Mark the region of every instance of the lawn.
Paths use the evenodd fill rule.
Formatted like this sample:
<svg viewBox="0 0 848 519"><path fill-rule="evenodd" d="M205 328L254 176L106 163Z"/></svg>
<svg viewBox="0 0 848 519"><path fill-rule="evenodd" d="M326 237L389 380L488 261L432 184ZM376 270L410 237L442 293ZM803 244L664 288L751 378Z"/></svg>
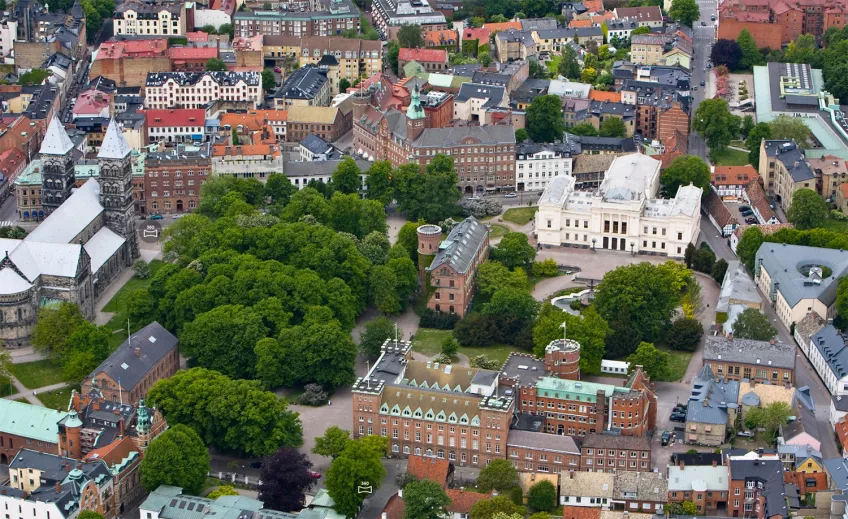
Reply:
<svg viewBox="0 0 848 519"><path fill-rule="evenodd" d="M562 55L555 55L551 57L551 60L546 63L548 69L552 76L552 77L556 78L559 74L558 69L559 65L562 60Z"/></svg>
<svg viewBox="0 0 848 519"><path fill-rule="evenodd" d="M525 225L531 221L532 221L539 207L518 207L508 209L504 214L502 218L503 220L514 223L518 225Z"/></svg>
<svg viewBox="0 0 848 519"><path fill-rule="evenodd" d="M657 348L670 354L669 364L670 374L667 381L677 381L683 378L693 355L693 352L678 351L670 349L669 347L663 344L656 344Z"/></svg>
<svg viewBox="0 0 848 519"><path fill-rule="evenodd" d="M748 159L748 152L729 149L726 149L721 152L711 152L710 157L717 166L741 166L749 164Z"/></svg>
<svg viewBox="0 0 848 519"><path fill-rule="evenodd" d="M136 290L147 288L155 274L165 263L160 260L152 260L150 263L150 277L146 279L141 279L134 277L130 278L127 282L103 308L103 312L111 312L115 314L105 326L112 331L120 330L124 333L115 333L110 342L111 347L114 349L126 339L126 328L127 324L126 301L129 295Z"/></svg>
<svg viewBox="0 0 848 519"><path fill-rule="evenodd" d="M848 233L848 221L844 221L836 220L832 218L828 218L823 224L823 228L835 232Z"/></svg>
<svg viewBox="0 0 848 519"><path fill-rule="evenodd" d="M51 360L40 360L37 361L19 364L12 364L10 369L13 375L28 389L34 389L58 383L63 381L61 371L61 367L56 365Z"/></svg>
<svg viewBox="0 0 848 519"><path fill-rule="evenodd" d="M70 400L72 390L76 389L78 391L80 390L80 386L78 383L77 385L71 386L65 388L37 394L36 397L43 403L45 407L58 410L67 410Z"/></svg>
<svg viewBox="0 0 848 519"><path fill-rule="evenodd" d="M0 397L5 397L16 393L17 392L14 387L11 383L10 379L0 376Z"/></svg>
<svg viewBox="0 0 848 519"><path fill-rule="evenodd" d="M495 238L504 236L510 229L504 225L496 224L491 224L490 238Z"/></svg>
<svg viewBox="0 0 848 519"><path fill-rule="evenodd" d="M446 338L452 335L452 330L441 330L425 328L421 328L415 334L413 342L413 350L429 356L434 356L440 354L442 344ZM506 345L494 345L486 347L468 347L460 346L459 352L470 358L481 354L485 355L490 359L495 360L501 364L505 361L510 352L516 351L514 348Z"/></svg>

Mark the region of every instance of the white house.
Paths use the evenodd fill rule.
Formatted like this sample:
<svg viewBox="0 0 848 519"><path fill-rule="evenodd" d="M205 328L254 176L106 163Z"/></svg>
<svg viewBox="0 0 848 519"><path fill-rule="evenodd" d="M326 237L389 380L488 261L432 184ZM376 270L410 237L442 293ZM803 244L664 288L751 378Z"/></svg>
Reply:
<svg viewBox="0 0 848 519"><path fill-rule="evenodd" d="M516 191L541 191L545 189L549 181L557 176L563 175L571 176L573 160L570 146L564 143L544 144L531 143L517 143L516 148Z"/></svg>
<svg viewBox="0 0 848 519"><path fill-rule="evenodd" d="M560 505L569 506L595 507L609 510L613 496L615 475L611 473L599 472L584 472L570 471L567 473L563 473L560 482Z"/></svg>
<svg viewBox="0 0 848 519"><path fill-rule="evenodd" d="M680 465L667 465L667 474L668 496L669 502L696 501L692 493L723 493L726 497L728 490L729 475L727 466L695 465L690 466L682 464ZM711 500L707 500L708 507Z"/></svg>
<svg viewBox="0 0 848 519"><path fill-rule="evenodd" d="M200 142L205 140L205 109L152 109L145 112L146 123L149 143L155 143L163 141L169 143L183 143Z"/></svg>
<svg viewBox="0 0 848 519"><path fill-rule="evenodd" d="M508 106L508 98L505 87L500 86L470 83L463 83L458 94L454 100L454 120L460 120L474 122L479 122L483 120L483 115L489 108L504 107Z"/></svg>
<svg viewBox="0 0 848 519"><path fill-rule="evenodd" d="M809 344L800 347L809 358L810 362L821 378L831 395L848 395L848 350L845 343L845 337L833 325L829 324L811 337Z"/></svg>
<svg viewBox="0 0 848 519"><path fill-rule="evenodd" d="M216 101L224 101L249 103L250 108L256 109L262 104L264 97L261 85L261 80L259 72L231 72L206 72L202 74L183 72L154 72L148 74L145 86L145 103L147 108L158 109L170 108L179 105L185 108L204 108L210 103Z"/></svg>
<svg viewBox="0 0 848 519"><path fill-rule="evenodd" d="M702 189L692 185L680 187L674 199L655 198L659 187L660 161L635 153L616 157L608 169L598 191L574 191L575 181L570 175L552 178L540 199L535 226L539 243L548 246L579 246L640 253L651 253L673 257L682 257L687 245L698 237L700 222L700 209Z"/></svg>

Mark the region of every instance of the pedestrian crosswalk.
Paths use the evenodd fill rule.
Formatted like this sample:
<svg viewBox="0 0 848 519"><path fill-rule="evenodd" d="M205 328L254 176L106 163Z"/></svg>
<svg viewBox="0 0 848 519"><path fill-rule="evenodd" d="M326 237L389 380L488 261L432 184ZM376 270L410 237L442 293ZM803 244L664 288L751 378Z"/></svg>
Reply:
<svg viewBox="0 0 848 519"><path fill-rule="evenodd" d="M14 226L14 223L11 221L0 221L0 228L5 227L9 227Z"/></svg>

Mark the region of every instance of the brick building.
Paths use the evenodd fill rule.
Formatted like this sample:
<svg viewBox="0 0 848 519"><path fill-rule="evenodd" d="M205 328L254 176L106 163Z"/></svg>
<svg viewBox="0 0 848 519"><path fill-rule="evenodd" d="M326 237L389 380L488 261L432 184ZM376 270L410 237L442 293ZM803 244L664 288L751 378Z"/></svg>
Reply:
<svg viewBox="0 0 848 519"><path fill-rule="evenodd" d="M386 340L380 356L366 376L358 378L352 388L353 438L374 434L389 438L389 449L393 456L423 455L444 458L461 466L484 467L491 459L504 459L507 451L507 439L514 406L511 397L494 397L498 384L499 372L419 361L411 359L411 343Z"/></svg>
<svg viewBox="0 0 848 519"><path fill-rule="evenodd" d="M293 106L287 110L286 134L285 138L286 142L300 142L309 134L315 135L328 142L336 141L351 129L350 120L339 107Z"/></svg>
<svg viewBox="0 0 848 519"><path fill-rule="evenodd" d="M780 48L797 39L802 34L812 34L818 41L830 27L840 29L848 23L848 4L842 0L804 0L790 4L776 0L735 0L728 2L723 2L718 9L718 38L722 38L736 40L741 30L746 29L751 33L758 47Z"/></svg>
<svg viewBox="0 0 848 519"><path fill-rule="evenodd" d="M159 380L172 376L179 368L179 354L177 346L177 338L166 330L157 322L153 322L132 335L125 341L83 381L81 391L86 394L96 387L108 394L111 400L120 400L134 404L145 397L148 390Z"/></svg>
<svg viewBox="0 0 848 519"><path fill-rule="evenodd" d="M750 456L728 456L727 463L729 470L729 496L727 506L727 515L734 517L744 517L762 519L787 519L791 516L789 506L786 498L788 491L784 484L784 471L780 460L775 454L765 455L761 454Z"/></svg>
<svg viewBox="0 0 848 519"><path fill-rule="evenodd" d="M729 482L728 475L728 467L720 464L714 459L711 465L688 465L683 461L679 461L678 465L671 465L667 467L668 502L675 503L681 503L685 501L693 502L698 508L699 514L706 514L727 506Z"/></svg>
<svg viewBox="0 0 848 519"><path fill-rule="evenodd" d="M360 28L360 13L351 0L314 1L318 9L299 11L276 10L272 11L264 10L238 10L233 17L233 24L236 37L252 37L260 34L264 36L293 35L323 36L338 35L343 31L354 30L358 32Z"/></svg>
<svg viewBox="0 0 848 519"><path fill-rule="evenodd" d="M176 148L160 152L149 152L145 159L144 198L146 214L193 212L199 202L200 186L211 174L211 147L208 143L197 148L189 148L181 145Z"/></svg>
<svg viewBox="0 0 848 519"><path fill-rule="evenodd" d="M444 312L464 316L470 307L475 290L475 281L477 269L488 258L489 248L489 228L471 215L455 226L443 241L442 230L438 225L423 225L417 229L419 258L427 258L432 260L422 262L426 276L422 271L422 278L427 280L432 288L432 294L428 300L427 307L437 312Z"/></svg>
<svg viewBox="0 0 848 519"><path fill-rule="evenodd" d="M569 470L578 470L580 466L580 450L573 439L569 436L548 434L540 432L535 432L516 430L510 430L507 440L507 458L519 472L529 472L556 473Z"/></svg>
<svg viewBox="0 0 848 519"><path fill-rule="evenodd" d="M205 139L205 125L206 113L204 109L151 109L144 112L147 131L146 140L148 144L161 142L172 143L184 143L199 142Z"/></svg>
<svg viewBox="0 0 848 519"><path fill-rule="evenodd" d="M745 339L734 339L731 334L726 337L722 335L706 337L706 344L704 350L704 363L710 367L715 375L726 379L739 381L746 379L773 384L790 384L794 383L795 359L795 345L772 341L757 341Z"/></svg>
<svg viewBox="0 0 848 519"><path fill-rule="evenodd" d="M425 71L430 72L441 73L447 70L448 66L448 54L446 50L442 49L425 49L419 48L415 49L401 48L398 57L398 69L402 70L407 63L414 61L421 65Z"/></svg>
<svg viewBox="0 0 848 519"><path fill-rule="evenodd" d="M173 47L167 50L170 61L170 70L174 72L201 72L205 71L208 60L219 57L218 47L214 46L206 47Z"/></svg>
<svg viewBox="0 0 848 519"><path fill-rule="evenodd" d="M24 447L42 452L56 454L60 453L59 440L59 421L66 417L68 413L47 408L5 399L0 399L0 465L8 465L20 449Z"/></svg>
<svg viewBox="0 0 848 519"><path fill-rule="evenodd" d="M662 513L663 506L667 503L667 482L664 474L660 472L653 472L649 470L642 471L617 471L614 476L613 494L611 500L614 509L620 507L629 512Z"/></svg>
<svg viewBox="0 0 848 519"><path fill-rule="evenodd" d="M149 73L170 70L171 66L167 45L167 39L163 38L155 39L106 41L101 44L93 62L89 73L90 77L101 76L114 81L120 86L144 86Z"/></svg>
<svg viewBox="0 0 848 519"><path fill-rule="evenodd" d="M581 448L581 470L588 471L604 471L608 472L623 471L649 471L651 463L651 444L649 439L645 437L625 436L619 436L593 433L586 436L583 440Z"/></svg>

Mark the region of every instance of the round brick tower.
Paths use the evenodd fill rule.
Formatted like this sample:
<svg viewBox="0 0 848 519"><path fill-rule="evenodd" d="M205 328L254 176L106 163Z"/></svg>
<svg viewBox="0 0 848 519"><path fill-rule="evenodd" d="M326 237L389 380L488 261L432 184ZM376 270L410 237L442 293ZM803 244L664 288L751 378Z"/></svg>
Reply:
<svg viewBox="0 0 848 519"><path fill-rule="evenodd" d="M428 224L420 226L417 230L418 240L418 251L419 255L428 256L435 256L438 252L441 239L442 231L441 227L437 225Z"/></svg>
<svg viewBox="0 0 848 519"><path fill-rule="evenodd" d="M353 113L354 119L358 120L365 115L367 108L370 104L370 100L371 96L370 91L366 90L364 91L358 90L352 95Z"/></svg>
<svg viewBox="0 0 848 519"><path fill-rule="evenodd" d="M545 369L553 375L563 379L580 380L580 375L579 361L580 359L580 344L575 341L567 339L559 339L551 342L545 349Z"/></svg>

